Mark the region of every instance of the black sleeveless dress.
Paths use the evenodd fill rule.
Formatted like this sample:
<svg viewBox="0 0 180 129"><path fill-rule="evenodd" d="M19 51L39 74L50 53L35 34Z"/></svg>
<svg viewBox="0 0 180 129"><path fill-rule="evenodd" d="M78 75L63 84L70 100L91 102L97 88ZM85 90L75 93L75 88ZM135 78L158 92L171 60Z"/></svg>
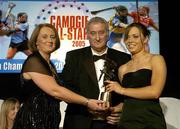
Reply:
<svg viewBox="0 0 180 129"><path fill-rule="evenodd" d="M16 116L14 124L13 129L59 129L59 125L61 117L59 103L60 101L50 96L40 89L33 81L34 80L25 80L22 76L21 79L22 93L23 101L22 106L18 112ZM47 75L52 76L53 76L53 74L48 64L42 57L39 53L36 53L29 56L23 65L22 72L36 72ZM56 76L56 81L59 82L57 78Z"/></svg>
<svg viewBox="0 0 180 129"><path fill-rule="evenodd" d="M166 125L164 117L158 99L150 100L139 99L127 97L125 97L123 109L122 114L120 120L120 129L166 129ZM122 85L127 88L131 88L142 87L150 85L151 82L152 70L148 69L141 69L134 72L130 72L125 74L122 81Z"/></svg>

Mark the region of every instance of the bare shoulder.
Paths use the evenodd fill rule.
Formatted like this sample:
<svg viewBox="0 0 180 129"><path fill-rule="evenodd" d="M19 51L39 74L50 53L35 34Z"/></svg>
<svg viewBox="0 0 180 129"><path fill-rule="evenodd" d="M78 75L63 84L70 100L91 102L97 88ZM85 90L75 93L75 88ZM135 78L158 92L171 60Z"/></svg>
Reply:
<svg viewBox="0 0 180 129"><path fill-rule="evenodd" d="M159 54L151 54L152 56L152 62L164 62L165 61L163 56Z"/></svg>
<svg viewBox="0 0 180 129"><path fill-rule="evenodd" d="M166 66L166 64L163 56L158 54L152 54L152 59L151 60L152 66L160 67L165 66Z"/></svg>

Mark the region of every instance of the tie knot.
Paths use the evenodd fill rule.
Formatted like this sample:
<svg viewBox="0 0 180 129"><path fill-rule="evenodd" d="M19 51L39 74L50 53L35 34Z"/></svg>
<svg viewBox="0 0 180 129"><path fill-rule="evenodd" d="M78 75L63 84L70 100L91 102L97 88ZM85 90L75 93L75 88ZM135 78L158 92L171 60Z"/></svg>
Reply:
<svg viewBox="0 0 180 129"><path fill-rule="evenodd" d="M96 55L93 55L93 58L94 62L95 62L100 59L101 59L105 60L106 56L106 54L104 54L100 56Z"/></svg>

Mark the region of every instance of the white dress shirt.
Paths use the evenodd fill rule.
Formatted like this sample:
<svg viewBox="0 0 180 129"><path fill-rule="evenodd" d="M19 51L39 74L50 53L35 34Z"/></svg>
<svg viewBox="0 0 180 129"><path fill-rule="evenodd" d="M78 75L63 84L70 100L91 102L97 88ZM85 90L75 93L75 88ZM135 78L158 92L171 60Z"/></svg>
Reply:
<svg viewBox="0 0 180 129"><path fill-rule="evenodd" d="M100 79L101 74L101 70L103 70L105 61L104 59L100 59L94 62L97 78L99 87L99 91L100 90L98 99L100 99L100 97L101 93L105 91L105 87L103 85L104 77L104 73ZM101 54L97 54L92 48L91 51L92 49L92 54L95 55L100 56L107 53L107 48L105 52Z"/></svg>

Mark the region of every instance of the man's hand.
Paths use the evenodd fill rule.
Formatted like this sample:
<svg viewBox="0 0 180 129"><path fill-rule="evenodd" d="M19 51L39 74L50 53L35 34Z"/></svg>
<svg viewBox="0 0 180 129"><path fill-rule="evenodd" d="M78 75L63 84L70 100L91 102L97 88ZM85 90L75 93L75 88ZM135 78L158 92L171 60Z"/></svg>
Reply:
<svg viewBox="0 0 180 129"><path fill-rule="evenodd" d="M94 117L94 119L105 120L106 120L106 118L109 114L110 116L110 111L108 106L104 103L98 105L104 110L93 110L88 108L88 110Z"/></svg>

